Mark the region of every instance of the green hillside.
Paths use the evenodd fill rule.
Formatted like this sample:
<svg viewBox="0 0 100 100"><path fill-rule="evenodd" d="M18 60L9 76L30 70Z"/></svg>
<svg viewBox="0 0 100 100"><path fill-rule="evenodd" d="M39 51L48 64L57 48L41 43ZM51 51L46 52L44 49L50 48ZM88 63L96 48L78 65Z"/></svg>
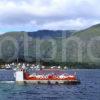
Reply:
<svg viewBox="0 0 100 100"><path fill-rule="evenodd" d="M81 31L76 32L74 35L79 37L84 40L87 40L95 37L100 36L100 24L96 24L98 25L95 25L91 27Z"/></svg>
<svg viewBox="0 0 100 100"><path fill-rule="evenodd" d="M61 50L62 42L61 44L62 39L63 38L59 37L54 36L56 37L52 38L55 43L56 47L57 47L55 56L52 60L51 57L51 55L53 51L51 43L50 42L49 43L50 39L44 38L35 38L32 36L28 35L28 32L10 32L6 33L0 36L1 49L2 53L0 58L4 60L2 61L8 62L12 60L14 60L18 58L22 60L28 59L26 60L30 62L37 60L35 59L43 60L44 62L44 59L49 59L55 62L61 62L61 52L62 54ZM17 43L18 44L17 49L18 49L17 56L12 59L8 59L13 56L16 49L17 48L13 46L16 45L13 43ZM38 52L36 48L36 44L37 46L36 42L38 42L40 45L40 54L37 54L38 56L36 57L36 52ZM70 32L71 35L71 31L66 31L66 34ZM41 31L42 33L45 32L49 32L47 31L43 31L45 30ZM57 35L57 32L55 31L52 32L56 32L56 36ZM27 43L28 47L25 47ZM9 40L10 38L11 40L11 41ZM40 30L39 33L40 35ZM65 38L67 38L66 36ZM28 55L27 53L28 51Z"/></svg>
<svg viewBox="0 0 100 100"><path fill-rule="evenodd" d="M100 24L96 24L98 25L95 25L87 29L77 32L72 36L74 36L78 37L82 42L83 43L82 48L83 53L82 60L84 62L93 63L100 64ZM88 54L91 52L87 51L90 49L92 53L92 56Z"/></svg>
<svg viewBox="0 0 100 100"><path fill-rule="evenodd" d="M96 68L100 68L100 67L98 67L100 64L100 59L99 61L100 55L100 41L95 39L97 36L97 39L100 35L100 25L98 24L99 25L95 25L87 29L80 31L77 32L73 34L68 37L63 38L61 37L56 37L52 38L54 42L54 47L52 47L51 41L50 38L34 38L34 36L29 36L27 32L9 32L0 36L0 41L1 45L0 48L2 52L2 54L0 54L0 62L7 62L16 61L18 58L19 60L19 61L36 62L34 61L38 60L43 63L44 62L48 64L59 65L66 65L72 66L70 65L76 66L79 68L95 68L96 65ZM14 42L10 41L9 42L9 37L13 39L17 42L17 48L15 47ZM18 49L17 51L18 51L16 56L14 58L10 59L9 58L13 56L16 51L15 50ZM77 40L77 38L82 41L79 41L77 42L82 44L80 45L78 45L73 39ZM35 48L37 47L37 43L41 44L40 45L39 49ZM92 54L92 57L90 54L89 50L91 50ZM52 54L55 52L53 59L52 58ZM91 39L94 39L91 44L90 46ZM55 50L54 48L55 46L56 48ZM39 33L40 35L40 30ZM69 30L68 32L70 32ZM57 32L56 33L57 35ZM7 41L4 41L5 40ZM82 49L79 49L80 48ZM56 53L55 51L56 50Z"/></svg>

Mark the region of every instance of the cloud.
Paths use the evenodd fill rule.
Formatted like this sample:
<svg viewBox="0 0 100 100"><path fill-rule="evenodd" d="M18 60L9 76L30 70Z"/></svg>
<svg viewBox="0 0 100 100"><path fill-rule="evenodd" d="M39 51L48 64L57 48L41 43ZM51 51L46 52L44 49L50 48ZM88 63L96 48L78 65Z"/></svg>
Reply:
<svg viewBox="0 0 100 100"><path fill-rule="evenodd" d="M74 0L76 1L70 0L19 0L21 1L15 0L0 0L0 28L3 29L2 25L3 26L6 27L9 29L11 29L11 27L16 29L23 30L23 29L28 30L43 29L80 29L85 28L92 25L100 22L100 12L99 0ZM29 27L31 28L28 28Z"/></svg>

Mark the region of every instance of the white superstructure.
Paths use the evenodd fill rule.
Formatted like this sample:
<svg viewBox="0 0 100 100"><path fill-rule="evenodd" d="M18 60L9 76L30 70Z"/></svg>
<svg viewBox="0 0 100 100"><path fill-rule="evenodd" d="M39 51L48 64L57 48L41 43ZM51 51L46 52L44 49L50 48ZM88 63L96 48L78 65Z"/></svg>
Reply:
<svg viewBox="0 0 100 100"><path fill-rule="evenodd" d="M23 82L24 80L24 75L23 71L17 71L16 70L15 75L16 82Z"/></svg>

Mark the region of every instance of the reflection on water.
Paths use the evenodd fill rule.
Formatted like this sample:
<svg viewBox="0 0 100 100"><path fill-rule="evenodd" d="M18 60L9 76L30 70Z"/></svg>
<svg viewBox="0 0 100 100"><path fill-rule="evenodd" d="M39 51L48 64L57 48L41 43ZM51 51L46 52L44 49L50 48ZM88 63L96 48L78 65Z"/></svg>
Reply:
<svg viewBox="0 0 100 100"><path fill-rule="evenodd" d="M0 70L0 79L2 82L0 82L0 100L100 100L100 70L79 70L78 69L77 74L81 81L81 84L79 85L33 85L31 84L19 85L14 82L13 71L9 70ZM5 82L11 80L13 82L8 83ZM2 81L6 81L4 82Z"/></svg>

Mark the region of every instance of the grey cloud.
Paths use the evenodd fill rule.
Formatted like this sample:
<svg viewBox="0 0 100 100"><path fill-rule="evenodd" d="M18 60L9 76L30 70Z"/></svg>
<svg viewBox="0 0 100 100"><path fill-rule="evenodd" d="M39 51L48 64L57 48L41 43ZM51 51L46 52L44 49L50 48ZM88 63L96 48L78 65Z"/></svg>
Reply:
<svg viewBox="0 0 100 100"><path fill-rule="evenodd" d="M100 11L99 3L98 5L99 0L76 0L76 2L72 0L42 0L23 0L17 1L19 0L0 0L0 24L9 25L21 25L26 24L26 25L31 23L32 25L32 22L36 22L35 24L40 27L49 27L49 24L52 28L54 24L54 27L58 26L57 27L57 28L62 27L66 28L64 26L69 27L75 28L80 26L80 28L83 27L88 26L88 21L90 24L94 24L100 22L100 16L99 9ZM77 20L77 19L81 19L82 20ZM67 21L67 23L66 23L66 19ZM56 24L59 23L58 25ZM61 1L61 3L59 2ZM74 24L75 23L77 24Z"/></svg>

